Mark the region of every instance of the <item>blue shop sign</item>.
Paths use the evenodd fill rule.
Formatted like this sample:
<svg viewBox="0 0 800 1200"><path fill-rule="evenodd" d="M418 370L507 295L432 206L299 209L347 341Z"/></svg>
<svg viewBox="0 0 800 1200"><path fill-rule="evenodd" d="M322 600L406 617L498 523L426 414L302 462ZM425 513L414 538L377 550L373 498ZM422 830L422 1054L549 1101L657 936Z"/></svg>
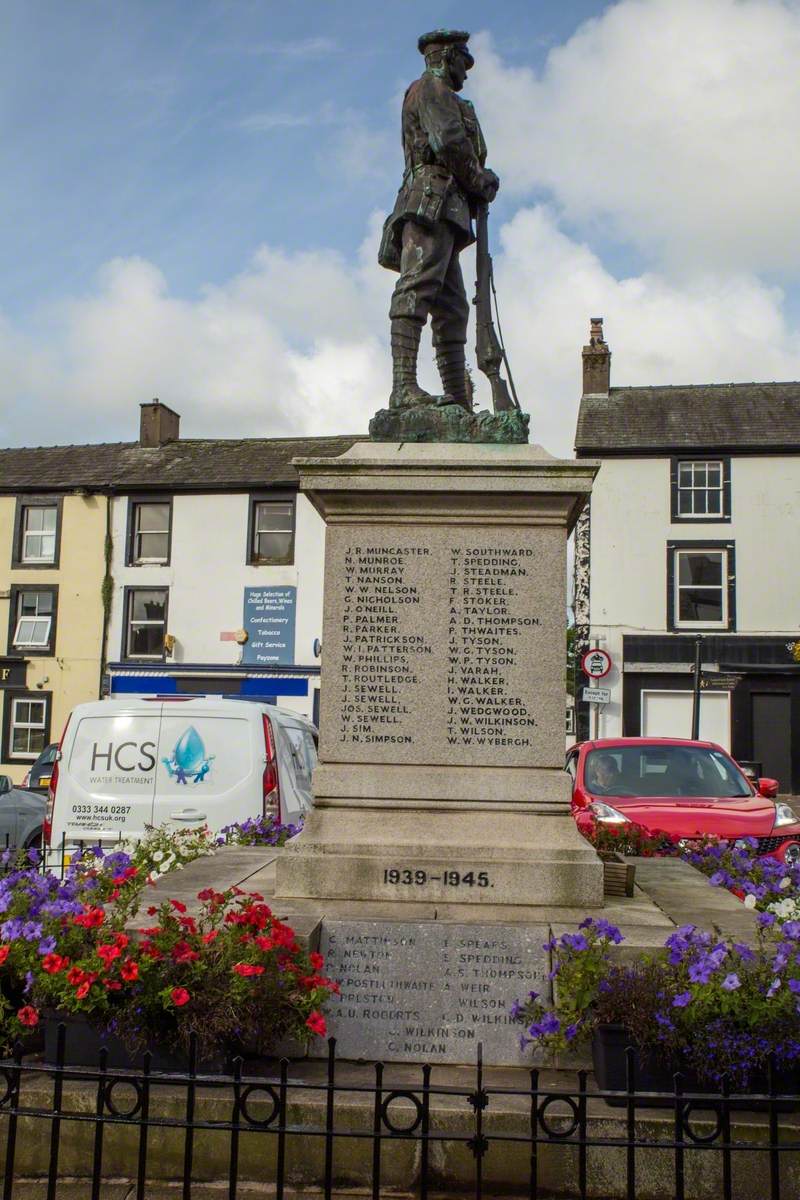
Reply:
<svg viewBox="0 0 800 1200"><path fill-rule="evenodd" d="M293 664L295 643L296 586L265 586L244 588L244 608L243 627L249 635L243 647L242 663L251 665Z"/></svg>

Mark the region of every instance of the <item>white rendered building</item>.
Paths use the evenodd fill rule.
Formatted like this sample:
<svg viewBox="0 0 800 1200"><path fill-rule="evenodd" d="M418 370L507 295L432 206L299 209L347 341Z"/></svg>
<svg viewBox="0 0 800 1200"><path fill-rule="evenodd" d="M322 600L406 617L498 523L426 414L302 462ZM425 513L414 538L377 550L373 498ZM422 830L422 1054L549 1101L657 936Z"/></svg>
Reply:
<svg viewBox="0 0 800 1200"><path fill-rule="evenodd" d="M180 439L178 414L156 401L143 405L139 443L120 445L112 463L111 586L106 646L107 694L188 694L238 695L264 699L318 718L322 600L325 524L298 488L298 477L290 462L294 457L340 455L355 441L352 437L293 439Z"/></svg>
<svg viewBox="0 0 800 1200"><path fill-rule="evenodd" d="M778 778L783 792L800 792L800 394L800 383L728 384L610 388L610 353L597 318L583 353L584 384L576 435L576 455L602 461L590 501L575 532L575 613L578 654L597 645L611 655L611 671L598 683L611 692L610 702L597 706L582 699L588 679L577 671L577 738L647 735L689 737L692 731L694 667L697 637L701 636L699 735L723 744L740 760L756 762L763 774Z"/></svg>

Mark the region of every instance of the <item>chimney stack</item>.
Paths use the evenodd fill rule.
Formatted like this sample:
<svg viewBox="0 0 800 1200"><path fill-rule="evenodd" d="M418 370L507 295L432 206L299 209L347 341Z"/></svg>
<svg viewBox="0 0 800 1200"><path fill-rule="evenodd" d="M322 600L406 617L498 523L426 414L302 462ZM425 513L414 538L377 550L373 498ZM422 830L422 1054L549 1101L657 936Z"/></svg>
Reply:
<svg viewBox="0 0 800 1200"><path fill-rule="evenodd" d="M589 344L583 347L582 353L583 371L583 394L608 395L610 384L610 363L611 353L603 335L603 317L591 317L590 322Z"/></svg>
<svg viewBox="0 0 800 1200"><path fill-rule="evenodd" d="M142 447L157 447L179 439L180 415L165 405L156 398L150 402L140 404L140 435L139 442Z"/></svg>

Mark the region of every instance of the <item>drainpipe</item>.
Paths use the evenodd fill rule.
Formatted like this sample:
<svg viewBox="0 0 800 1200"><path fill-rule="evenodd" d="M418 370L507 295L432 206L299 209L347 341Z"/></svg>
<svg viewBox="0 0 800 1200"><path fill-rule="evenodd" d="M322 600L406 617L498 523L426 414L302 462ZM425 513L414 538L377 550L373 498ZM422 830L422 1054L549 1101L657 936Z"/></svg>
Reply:
<svg viewBox="0 0 800 1200"><path fill-rule="evenodd" d="M693 693L692 726L691 739L699 740L700 710L701 676L702 672L701 665L702 636L697 634L695 644L695 654L693 678Z"/></svg>
<svg viewBox="0 0 800 1200"><path fill-rule="evenodd" d="M104 557L105 571L101 591L103 615L99 680L98 685L98 698L102 698L103 690L103 681L107 657L107 649L111 607L113 595L113 577L111 573L111 567L113 546L111 530L112 495L111 484L106 484L106 515L104 545Z"/></svg>

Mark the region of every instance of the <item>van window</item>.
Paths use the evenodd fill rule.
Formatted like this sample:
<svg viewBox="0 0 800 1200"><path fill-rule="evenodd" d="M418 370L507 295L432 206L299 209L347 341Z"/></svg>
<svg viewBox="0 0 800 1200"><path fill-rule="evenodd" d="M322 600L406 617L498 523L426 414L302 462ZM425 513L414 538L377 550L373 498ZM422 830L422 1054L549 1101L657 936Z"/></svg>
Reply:
<svg viewBox="0 0 800 1200"><path fill-rule="evenodd" d="M297 789L301 792L310 795L312 774L317 761L316 747L312 734L307 730L300 727L290 726L284 726L284 731L287 737L291 751L291 757Z"/></svg>

